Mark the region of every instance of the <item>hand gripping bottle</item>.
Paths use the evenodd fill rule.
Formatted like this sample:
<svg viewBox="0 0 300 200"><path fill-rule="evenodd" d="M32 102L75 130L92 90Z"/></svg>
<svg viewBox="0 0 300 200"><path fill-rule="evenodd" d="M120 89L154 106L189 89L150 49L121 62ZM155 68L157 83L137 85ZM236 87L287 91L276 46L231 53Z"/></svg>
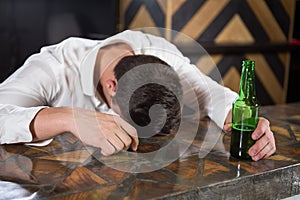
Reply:
<svg viewBox="0 0 300 200"><path fill-rule="evenodd" d="M232 130L231 137L230 152L231 156L241 159L251 159L248 153L249 148L255 143L251 136L256 127L258 122L259 108L258 102L256 97L255 80L255 61L246 60L242 62L242 71L240 80L240 84L239 95L237 99L233 104L232 113Z"/></svg>

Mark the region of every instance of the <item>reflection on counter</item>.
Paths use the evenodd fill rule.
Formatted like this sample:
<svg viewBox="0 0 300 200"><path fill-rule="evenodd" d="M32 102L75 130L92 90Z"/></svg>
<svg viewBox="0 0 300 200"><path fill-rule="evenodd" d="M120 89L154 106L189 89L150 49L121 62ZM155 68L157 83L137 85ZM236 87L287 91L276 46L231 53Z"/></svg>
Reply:
<svg viewBox="0 0 300 200"><path fill-rule="evenodd" d="M217 134L221 131L208 120L201 122L196 136L188 150L178 159L160 169L143 173L130 173L114 169L100 162L101 158L107 163L129 166L133 160L125 160L126 152L122 152L109 157L102 157L95 148L85 146L71 134L67 133L57 137L47 147L34 147L23 145L0 145L0 199L25 197L29 199L39 198L74 199L175 199L185 198L222 199L239 197L241 199L277 199L295 195L300 193L300 169L299 165L300 157L300 103L262 107L262 114L271 121L271 128L275 135L277 143L277 153L269 158L257 162L237 160L231 157L229 153L230 134ZM148 139L142 139L138 150L140 153L153 152L171 140L170 136L156 136ZM142 161L135 166L146 167ZM213 148L205 148L210 146L210 142L214 143Z"/></svg>

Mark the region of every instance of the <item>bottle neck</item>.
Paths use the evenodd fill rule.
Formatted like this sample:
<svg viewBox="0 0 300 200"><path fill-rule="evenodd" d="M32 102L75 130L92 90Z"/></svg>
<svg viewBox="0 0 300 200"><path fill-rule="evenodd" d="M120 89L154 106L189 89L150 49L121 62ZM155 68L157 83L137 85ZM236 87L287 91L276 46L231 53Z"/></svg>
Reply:
<svg viewBox="0 0 300 200"><path fill-rule="evenodd" d="M248 61L243 61L242 68L242 70L240 84L239 99L242 100L247 101L252 104L256 104L256 97L255 78L255 66L254 61L250 61L246 60Z"/></svg>

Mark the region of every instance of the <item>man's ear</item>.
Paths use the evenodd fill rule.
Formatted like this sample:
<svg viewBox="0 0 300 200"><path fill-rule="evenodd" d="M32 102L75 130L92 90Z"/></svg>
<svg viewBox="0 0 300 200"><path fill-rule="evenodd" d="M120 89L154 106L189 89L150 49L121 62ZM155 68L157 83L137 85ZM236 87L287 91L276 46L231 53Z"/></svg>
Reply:
<svg viewBox="0 0 300 200"><path fill-rule="evenodd" d="M107 90L109 95L113 97L114 95L115 97L117 86L117 79L108 79L107 81L106 79L106 84Z"/></svg>

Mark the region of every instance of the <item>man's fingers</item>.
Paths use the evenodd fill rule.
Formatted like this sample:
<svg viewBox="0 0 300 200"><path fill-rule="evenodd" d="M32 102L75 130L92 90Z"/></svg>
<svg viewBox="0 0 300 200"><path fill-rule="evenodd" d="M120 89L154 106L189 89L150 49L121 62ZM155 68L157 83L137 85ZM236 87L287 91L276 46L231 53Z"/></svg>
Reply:
<svg viewBox="0 0 300 200"><path fill-rule="evenodd" d="M260 150L262 151L260 151L254 155L251 156L254 161L260 160L260 159L269 157L271 155L276 151L276 147L275 149L271 144L272 143L269 143Z"/></svg>
<svg viewBox="0 0 300 200"><path fill-rule="evenodd" d="M120 135L125 134L123 133L119 130L114 130L113 128L112 132L107 133L109 134L104 134L107 136L105 136L108 141L114 146L117 152L125 148L126 145L122 139L120 139Z"/></svg>
<svg viewBox="0 0 300 200"><path fill-rule="evenodd" d="M105 140L106 141L102 141L101 144L100 149L101 147L101 154L105 156L108 156L114 154L116 150L115 148L109 141Z"/></svg>
<svg viewBox="0 0 300 200"><path fill-rule="evenodd" d="M254 156L260 152L269 142L269 140L264 136L262 137L257 141L255 143L249 150L248 152L250 156Z"/></svg>
<svg viewBox="0 0 300 200"><path fill-rule="evenodd" d="M101 144L101 151L103 155L107 156L113 154L122 150L126 150L129 148L132 141L131 137L125 132L122 130L116 125L114 126L116 127L112 127L112 130L108 132L104 133L103 132L104 138L102 139L106 140Z"/></svg>
<svg viewBox="0 0 300 200"><path fill-rule="evenodd" d="M265 157L268 157L274 153L275 153L276 149L275 140L272 131L271 132L269 128L267 130L262 137L258 140L256 142L249 150L248 152L252 159L256 161Z"/></svg>
<svg viewBox="0 0 300 200"><path fill-rule="evenodd" d="M132 141L131 146L132 150L136 151L139 143L139 141L136 129L123 119L121 117L115 116L114 117L114 118L116 122L120 127L122 129L131 137Z"/></svg>
<svg viewBox="0 0 300 200"><path fill-rule="evenodd" d="M252 134L252 139L255 140L256 140L263 136L268 129L269 129L269 125L270 125L269 121L264 118L259 118L259 121L257 126L255 130Z"/></svg>
<svg viewBox="0 0 300 200"><path fill-rule="evenodd" d="M132 143L132 138L127 134L128 133L124 131L126 130L120 129L118 126L117 128L119 129L114 130L115 132L113 133L117 135L115 136L118 137L120 141L121 141L123 145L122 149L124 150L128 150L130 146Z"/></svg>
<svg viewBox="0 0 300 200"><path fill-rule="evenodd" d="M225 131L231 131L232 129L232 123L226 123L228 124L224 124L223 129Z"/></svg>

